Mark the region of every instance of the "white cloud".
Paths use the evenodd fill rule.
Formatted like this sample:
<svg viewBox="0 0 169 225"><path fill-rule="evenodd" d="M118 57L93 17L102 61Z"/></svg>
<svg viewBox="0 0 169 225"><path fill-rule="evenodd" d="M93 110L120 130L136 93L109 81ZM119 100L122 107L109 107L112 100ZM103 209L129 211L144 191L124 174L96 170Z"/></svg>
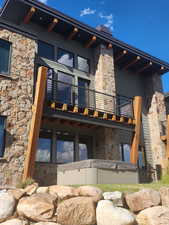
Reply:
<svg viewBox="0 0 169 225"><path fill-rule="evenodd" d="M47 4L48 0L38 0L41 2L45 4Z"/></svg>
<svg viewBox="0 0 169 225"><path fill-rule="evenodd" d="M103 15L103 13L99 13L99 17L102 19L105 19L106 21L107 22L103 25L111 29L112 31L113 29L113 14L107 15Z"/></svg>
<svg viewBox="0 0 169 225"><path fill-rule="evenodd" d="M84 8L86 9L81 10L80 14L81 18L82 16L91 15L96 13L96 10L93 10L89 8Z"/></svg>

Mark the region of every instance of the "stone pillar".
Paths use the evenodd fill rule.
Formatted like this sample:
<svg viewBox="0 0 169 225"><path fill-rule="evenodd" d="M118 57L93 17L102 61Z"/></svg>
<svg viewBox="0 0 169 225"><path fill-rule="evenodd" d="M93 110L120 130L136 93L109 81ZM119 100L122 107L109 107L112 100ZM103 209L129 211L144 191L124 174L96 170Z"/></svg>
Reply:
<svg viewBox="0 0 169 225"><path fill-rule="evenodd" d="M114 66L113 49L109 49L105 46L103 45L99 45L95 50L95 90L109 95L115 96L116 92L115 81ZM119 160L120 160L119 145L119 130L117 129L108 128L100 127L96 132L96 147L93 151L93 157L96 159ZM100 111L110 111L112 114L115 106L115 99L114 99L109 96L104 95L100 94L96 94L96 108L100 109Z"/></svg>
<svg viewBox="0 0 169 225"><path fill-rule="evenodd" d="M165 149L165 144L162 142L160 137L162 133L162 123L163 125L165 120L166 122L166 111L164 99L164 95L162 89L162 84L160 75L156 74L152 74L154 75L150 75L145 78L145 86L146 100L145 105L147 109L147 114L149 129L150 145L152 156L152 166L156 169L157 165L161 165L162 169L164 169Z"/></svg>
<svg viewBox="0 0 169 225"><path fill-rule="evenodd" d="M26 37L22 35L5 29L0 29L0 38L11 42L11 57L10 72L9 77L5 76L0 76L0 115L7 116L6 126L6 130L5 151L3 159L0 159L0 185L8 184L13 185L19 182L22 176L23 170L24 165L25 153L27 149L29 129L32 113L33 94L34 74L34 67L35 53L37 49L36 41Z"/></svg>

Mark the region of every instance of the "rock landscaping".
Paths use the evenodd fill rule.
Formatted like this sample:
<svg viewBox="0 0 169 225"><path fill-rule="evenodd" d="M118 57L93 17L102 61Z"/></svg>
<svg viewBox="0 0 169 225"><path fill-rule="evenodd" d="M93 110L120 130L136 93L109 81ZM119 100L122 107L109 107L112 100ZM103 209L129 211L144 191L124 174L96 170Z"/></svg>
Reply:
<svg viewBox="0 0 169 225"><path fill-rule="evenodd" d="M157 191L150 189L143 189L137 192L131 193L123 193L118 191L112 192L102 192L99 188L91 186L81 186L76 188L67 186L54 185L47 187L39 187L37 183L30 185L23 189L14 189L0 190L0 225L169 225L169 187L164 187Z"/></svg>

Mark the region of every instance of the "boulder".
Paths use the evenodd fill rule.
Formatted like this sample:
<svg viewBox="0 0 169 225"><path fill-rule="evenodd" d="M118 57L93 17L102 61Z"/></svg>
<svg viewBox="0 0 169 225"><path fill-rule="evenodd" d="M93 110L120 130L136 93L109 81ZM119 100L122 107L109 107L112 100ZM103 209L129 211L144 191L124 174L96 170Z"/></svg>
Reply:
<svg viewBox="0 0 169 225"><path fill-rule="evenodd" d="M3 225L28 225L28 223L29 222L18 219L13 219L6 221L0 224Z"/></svg>
<svg viewBox="0 0 169 225"><path fill-rule="evenodd" d="M41 222L33 224L34 225L59 225L61 224L50 222Z"/></svg>
<svg viewBox="0 0 169 225"><path fill-rule="evenodd" d="M19 202L17 208L17 212L19 216L23 216L34 221L38 221L36 222L42 221L46 222L50 221L54 221L52 219L55 212L56 206L56 197L48 194L46 193L40 193L36 194L33 194L33 195L29 197L25 197L19 200Z"/></svg>
<svg viewBox="0 0 169 225"><path fill-rule="evenodd" d="M164 206L156 206L144 210L139 213L136 218L138 225L168 225L169 223L169 208Z"/></svg>
<svg viewBox="0 0 169 225"><path fill-rule="evenodd" d="M35 193L38 187L38 183L34 183L32 184L27 186L24 190L25 191L27 195L31 195Z"/></svg>
<svg viewBox="0 0 169 225"><path fill-rule="evenodd" d="M49 193L52 195L54 195L58 197L58 199L63 200L78 196L78 195L75 188L69 186L53 185L49 187Z"/></svg>
<svg viewBox="0 0 169 225"><path fill-rule="evenodd" d="M127 204L131 211L136 212L138 212L147 208L154 206L158 206L160 204L161 200L159 192L151 189L143 189L138 192L127 194L125 195L125 199Z"/></svg>
<svg viewBox="0 0 169 225"><path fill-rule="evenodd" d="M164 187L160 188L159 192L161 197L162 205L165 206L169 206L169 187Z"/></svg>
<svg viewBox="0 0 169 225"><path fill-rule="evenodd" d="M8 193L0 193L0 222L8 218L13 214L16 202L15 198L11 195Z"/></svg>
<svg viewBox="0 0 169 225"><path fill-rule="evenodd" d="M135 218L133 214L126 209L118 207L113 206L113 203L109 200L101 200L100 202L99 200L96 210L96 215L97 225L135 225Z"/></svg>
<svg viewBox="0 0 169 225"><path fill-rule="evenodd" d="M114 192L104 192L103 194L104 200L110 200L112 201L114 206L118 206L123 207L124 197L122 192L116 191Z"/></svg>
<svg viewBox="0 0 169 225"><path fill-rule="evenodd" d="M95 204L91 197L77 197L76 198L72 198L64 201L59 204L57 210L57 222L63 225L95 225L96 223L95 208Z"/></svg>
<svg viewBox="0 0 169 225"><path fill-rule="evenodd" d="M36 193L48 193L49 189L49 187L39 187L38 189L37 187Z"/></svg>
<svg viewBox="0 0 169 225"><path fill-rule="evenodd" d="M26 191L23 189L10 189L12 190L8 190L8 193L12 195L16 200L18 200L25 195Z"/></svg>
<svg viewBox="0 0 169 225"><path fill-rule="evenodd" d="M103 198L102 191L102 190L96 187L90 186L79 186L81 187L77 188L77 191L80 196L92 197L95 202L96 200L96 202L102 199Z"/></svg>

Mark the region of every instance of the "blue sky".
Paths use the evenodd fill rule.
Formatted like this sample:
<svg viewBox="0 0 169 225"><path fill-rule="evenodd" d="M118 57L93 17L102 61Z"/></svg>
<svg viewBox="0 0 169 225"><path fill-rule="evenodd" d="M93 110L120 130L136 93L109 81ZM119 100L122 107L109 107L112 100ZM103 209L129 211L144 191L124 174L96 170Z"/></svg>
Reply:
<svg viewBox="0 0 169 225"><path fill-rule="evenodd" d="M58 10L87 24L95 27L100 24L104 24L108 26L112 30L114 37L119 39L123 41L157 57L168 62L169 62L169 12L169 0L117 0L119 1L111 0L64 0L41 0L41 1ZM163 75L163 83L164 91L167 92L169 91L169 74L165 74L167 75ZM2 4L3 0L0 0L0 4Z"/></svg>

